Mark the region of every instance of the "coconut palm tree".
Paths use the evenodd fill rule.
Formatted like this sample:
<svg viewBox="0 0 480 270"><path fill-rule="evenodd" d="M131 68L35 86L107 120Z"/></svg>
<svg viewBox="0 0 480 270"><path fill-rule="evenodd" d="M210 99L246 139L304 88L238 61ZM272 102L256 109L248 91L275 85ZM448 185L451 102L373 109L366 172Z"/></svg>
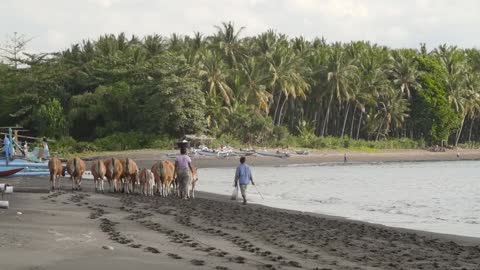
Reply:
<svg viewBox="0 0 480 270"><path fill-rule="evenodd" d="M154 56L159 55L165 48L166 50L166 42L165 38L157 34L153 34L155 35L149 35L145 36L142 43L149 55L150 56Z"/></svg>
<svg viewBox="0 0 480 270"><path fill-rule="evenodd" d="M358 69L354 64L355 59L347 59L342 45L338 43L331 48L331 52L328 58L327 81L327 85L325 93L328 97L328 102L326 114L321 134L322 138L324 136L327 130L327 126L330 115L332 103L335 98L340 106L342 102L350 99L350 95L353 90L354 83L358 77Z"/></svg>
<svg viewBox="0 0 480 270"><path fill-rule="evenodd" d="M390 55L391 59L391 64L389 68L389 73L395 86L410 99L411 97L411 90L419 88L419 84L417 80L419 73L417 69L417 64L415 60L415 53L409 50L392 50Z"/></svg>
<svg viewBox="0 0 480 270"><path fill-rule="evenodd" d="M236 68L238 63L245 55L242 43L240 40L240 36L241 32L246 28L241 26L237 31L233 22L223 22L221 26L215 26L217 32L212 39L212 45L220 50L229 64L229 65Z"/></svg>
<svg viewBox="0 0 480 270"><path fill-rule="evenodd" d="M310 85L305 81L303 74L308 73L307 69L303 64L300 58L295 55L290 47L284 43L279 43L272 54L267 57L269 76L269 87L274 90L272 94L276 100L276 105L273 116L274 123L279 126L281 121L281 116L284 112L284 107L288 99L291 98L295 99L298 97L305 98L306 92L310 89Z"/></svg>
<svg viewBox="0 0 480 270"><path fill-rule="evenodd" d="M223 61L222 57L217 54L217 52L209 50L206 50L202 52L200 63L198 70L198 75L204 80L205 84L205 89L208 94L212 99L217 100L220 96L220 98L226 106L230 106L233 100L233 91L227 82L228 74L228 69Z"/></svg>
<svg viewBox="0 0 480 270"><path fill-rule="evenodd" d="M268 76L267 78L265 67L263 67L261 63L260 64L256 58L250 57L252 58L245 59L241 66L241 70L243 74L244 80L242 84L245 94L244 99L248 104L252 104L254 108L257 108L268 115L270 100L273 96L267 90Z"/></svg>

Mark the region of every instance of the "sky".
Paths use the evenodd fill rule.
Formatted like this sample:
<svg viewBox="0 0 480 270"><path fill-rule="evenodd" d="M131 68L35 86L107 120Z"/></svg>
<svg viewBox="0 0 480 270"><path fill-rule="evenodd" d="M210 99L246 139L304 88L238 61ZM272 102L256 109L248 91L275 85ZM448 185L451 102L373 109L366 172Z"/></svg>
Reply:
<svg viewBox="0 0 480 270"><path fill-rule="evenodd" d="M156 33L167 36L173 33L192 35L195 30L206 35L216 32L214 26L226 21L233 21L237 27L246 26L243 35L254 35L272 29L291 37L302 36L308 39L323 37L329 42L359 40L366 40L395 48L408 47L418 48L420 43L426 43L428 49L445 43L466 47L480 47L480 1L473 0L307 0L108 0L0 0L0 45L15 32L34 38L28 45L28 50L34 52L51 52L65 49L85 39L94 39L103 34L124 32L129 35L133 34L140 36Z"/></svg>

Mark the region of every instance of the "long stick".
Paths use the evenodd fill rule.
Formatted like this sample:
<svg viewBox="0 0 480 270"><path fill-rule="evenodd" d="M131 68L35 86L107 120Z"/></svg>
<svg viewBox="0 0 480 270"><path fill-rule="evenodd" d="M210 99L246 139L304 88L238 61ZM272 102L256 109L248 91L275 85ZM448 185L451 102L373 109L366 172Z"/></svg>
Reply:
<svg viewBox="0 0 480 270"><path fill-rule="evenodd" d="M264 200L264 198L262 194L260 192L256 186L257 185L253 185L256 189L259 195L261 196L262 200Z"/></svg>

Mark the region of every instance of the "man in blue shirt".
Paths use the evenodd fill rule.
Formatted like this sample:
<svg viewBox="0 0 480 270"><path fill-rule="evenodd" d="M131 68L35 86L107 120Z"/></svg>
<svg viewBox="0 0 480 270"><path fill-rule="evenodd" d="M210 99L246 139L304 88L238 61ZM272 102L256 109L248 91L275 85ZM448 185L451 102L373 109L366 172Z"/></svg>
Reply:
<svg viewBox="0 0 480 270"><path fill-rule="evenodd" d="M240 159L240 164L237 168L236 170L234 182L234 186L237 187L238 183L240 186L241 194L243 198L243 204L247 204L246 196L246 192L247 186L251 181L252 185L255 185L253 179L249 166L245 163L246 159L243 155Z"/></svg>
<svg viewBox="0 0 480 270"><path fill-rule="evenodd" d="M5 135L3 143L4 143L4 144L5 155L7 166L10 158L11 153L10 152L10 142L7 136L8 135Z"/></svg>

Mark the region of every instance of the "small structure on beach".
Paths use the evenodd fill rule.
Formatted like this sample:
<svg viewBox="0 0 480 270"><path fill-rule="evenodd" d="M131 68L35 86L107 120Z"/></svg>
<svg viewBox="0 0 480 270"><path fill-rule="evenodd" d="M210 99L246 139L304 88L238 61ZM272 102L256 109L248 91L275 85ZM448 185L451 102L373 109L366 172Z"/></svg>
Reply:
<svg viewBox="0 0 480 270"><path fill-rule="evenodd" d="M205 135L184 135L184 136L180 138L179 142L177 143L180 148L180 145L186 145L188 149L188 147L192 147L197 148L202 145L210 145L211 143L215 138L209 137Z"/></svg>

